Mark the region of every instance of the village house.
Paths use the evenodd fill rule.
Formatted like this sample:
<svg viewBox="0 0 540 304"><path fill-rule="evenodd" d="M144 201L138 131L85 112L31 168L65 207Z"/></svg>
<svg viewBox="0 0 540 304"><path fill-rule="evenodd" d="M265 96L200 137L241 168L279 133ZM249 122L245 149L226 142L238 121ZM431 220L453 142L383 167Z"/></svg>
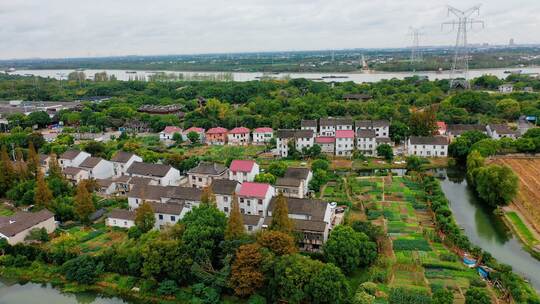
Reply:
<svg viewBox="0 0 540 304"><path fill-rule="evenodd" d="M264 217L257 215L242 214L243 221L245 230L249 233L253 233L261 229L263 225L264 221Z"/></svg>
<svg viewBox="0 0 540 304"><path fill-rule="evenodd" d="M448 124L447 127L446 133L450 140L451 141L456 138L460 136L465 132L470 131L477 131L487 135L487 130L486 125L480 124Z"/></svg>
<svg viewBox="0 0 540 304"><path fill-rule="evenodd" d="M311 130L315 133L319 132L318 131L318 124L317 120L302 120L301 123L301 130Z"/></svg>
<svg viewBox="0 0 540 304"><path fill-rule="evenodd" d="M242 214L255 215L264 216L265 213L268 207L269 202L275 193L275 189L271 185L264 183L260 183L246 182L241 185L237 195L238 197L240 210Z"/></svg>
<svg viewBox="0 0 540 304"><path fill-rule="evenodd" d="M268 143L272 140L273 136L273 129L268 127L259 127L261 128L256 128L253 132L253 144L255 144L259 145Z"/></svg>
<svg viewBox="0 0 540 304"><path fill-rule="evenodd" d="M320 136L315 138L315 144L319 145L321 148L321 152L325 153L326 154L332 154L332 156L335 152L335 137L332 137Z"/></svg>
<svg viewBox="0 0 540 304"><path fill-rule="evenodd" d="M515 139L519 137L520 135L519 131L511 129L508 125L504 124L490 124L486 126L487 134L493 139L497 140L503 138L510 138Z"/></svg>
<svg viewBox="0 0 540 304"><path fill-rule="evenodd" d="M25 241L25 239L33 229L39 229L44 228L48 234L53 233L56 229L56 224L53 213L45 209L35 212L18 212L10 216L0 216L0 238L5 238L10 245L14 245Z"/></svg>
<svg viewBox="0 0 540 304"><path fill-rule="evenodd" d="M256 175L259 174L259 165L255 161L249 160L233 160L229 168L229 179L238 181L240 183L246 182L246 181L250 182L254 181Z"/></svg>
<svg viewBox="0 0 540 304"><path fill-rule="evenodd" d="M512 84L503 84L499 86L498 89L500 93L512 93L514 88Z"/></svg>
<svg viewBox="0 0 540 304"><path fill-rule="evenodd" d="M127 169L135 162L142 162L143 160L141 157L133 153L121 151L117 151L111 159L114 169L114 175L117 176L122 176L127 174Z"/></svg>
<svg viewBox="0 0 540 304"><path fill-rule="evenodd" d="M296 130L294 134L296 146L297 151L301 151L305 148L308 149L314 146L315 133L313 131L309 130Z"/></svg>
<svg viewBox="0 0 540 304"><path fill-rule="evenodd" d="M192 210L192 208L199 206L201 202L202 190L188 187L172 186L146 185L137 184L133 188L127 195L128 199L128 205L130 210L135 210L144 202L164 204L174 204L181 205L182 207L180 215L180 219L188 212Z"/></svg>
<svg viewBox="0 0 540 304"><path fill-rule="evenodd" d="M330 136L332 137L336 135L336 130L353 130L353 120L349 118L321 118L319 122L320 127L320 131L319 136Z"/></svg>
<svg viewBox="0 0 540 304"><path fill-rule="evenodd" d="M203 188L207 187L211 185L213 180L220 179L229 179L228 168L220 164L207 162L200 162L197 166L191 169L187 173L189 186L196 188Z"/></svg>
<svg viewBox="0 0 540 304"><path fill-rule="evenodd" d="M231 145L248 145L250 142L250 129L243 127L236 127L229 131L228 135L228 144Z"/></svg>
<svg viewBox="0 0 540 304"><path fill-rule="evenodd" d="M39 156L39 165L42 172L42 173L46 173L47 172L49 168L49 164L51 160L51 157L48 155L39 153L41 154L37 155Z"/></svg>
<svg viewBox="0 0 540 304"><path fill-rule="evenodd" d="M174 137L174 134L178 134L181 136L183 131L182 130L180 127L174 126L167 126L160 132L159 136L161 141L172 141Z"/></svg>
<svg viewBox="0 0 540 304"><path fill-rule="evenodd" d="M436 122L437 128L437 135L442 136L446 135L447 131L447 126L445 122L443 121L438 121Z"/></svg>
<svg viewBox="0 0 540 304"><path fill-rule="evenodd" d="M150 204L154 212L155 220L155 228L160 230L167 226L171 226L177 223L181 219L183 211L183 204L167 203L158 203L152 202Z"/></svg>
<svg viewBox="0 0 540 304"><path fill-rule="evenodd" d="M80 168L88 172L88 177L95 179L104 179L112 177L114 174L114 168L112 162L106 160L98 157L87 157L79 166Z"/></svg>
<svg viewBox="0 0 540 304"><path fill-rule="evenodd" d="M351 128L351 130L336 130L336 153L334 153L338 156L351 156L354 149L354 132Z"/></svg>
<svg viewBox="0 0 540 304"><path fill-rule="evenodd" d="M178 185L180 181L180 172L176 169L168 165L162 164L156 164L140 162L134 162L129 167L126 172L129 176L133 177L137 177L148 178L153 180L153 184L158 184L163 186L174 185Z"/></svg>
<svg viewBox="0 0 540 304"><path fill-rule="evenodd" d="M223 212L228 216L230 212L232 207L231 205L234 194L240 189L240 183L234 180L218 179L212 182L211 189L215 196L216 200L216 205L219 210Z"/></svg>
<svg viewBox="0 0 540 304"><path fill-rule="evenodd" d="M107 226L125 228L130 228L135 226L135 212L133 211L121 209L113 209L108 214L105 222Z"/></svg>
<svg viewBox="0 0 540 304"><path fill-rule="evenodd" d="M110 178L106 178L108 179L96 179L97 187L97 191L99 195L106 197L112 196L112 195L116 194L116 183Z"/></svg>
<svg viewBox="0 0 540 304"><path fill-rule="evenodd" d="M295 148L300 151L304 148L310 148L314 146L315 140L314 135L315 133L311 130L278 130L276 138L276 152L279 156L283 157L287 157L289 152L289 142L293 142L295 144Z"/></svg>
<svg viewBox="0 0 540 304"><path fill-rule="evenodd" d="M447 137L438 136L432 137L427 137L411 136L408 141L407 145L407 149L408 155L414 155L424 157L446 157L448 154L448 141Z"/></svg>
<svg viewBox="0 0 540 304"><path fill-rule="evenodd" d="M328 239L329 234L334 226L339 224L335 217L335 205L321 200L311 199L287 198L289 217L294 222L295 231L301 234L299 248L303 252L320 252L323 245ZM268 208L267 215L264 220L263 229L269 227L272 221L272 212L275 207L277 197L274 197L271 201Z"/></svg>
<svg viewBox="0 0 540 304"><path fill-rule="evenodd" d="M357 129L356 139L357 143L356 142L356 147L358 151L365 155L371 156L376 155L377 142L376 139L377 139L375 130L371 129Z"/></svg>
<svg viewBox="0 0 540 304"><path fill-rule="evenodd" d="M192 128L189 128L182 133L182 139L185 141L189 141L188 134L192 133L193 132L197 133L199 136L199 143L204 144L206 139L205 130L202 128L194 127L190 127Z"/></svg>
<svg viewBox="0 0 540 304"><path fill-rule="evenodd" d="M144 185L157 184L154 180L150 178L134 176L134 177L127 175L117 177L113 178L113 182L115 185L115 194L123 196L127 194L135 185Z"/></svg>
<svg viewBox="0 0 540 304"><path fill-rule="evenodd" d="M302 198L306 197L309 190L309 183L312 178L312 171L308 168L287 168L284 176L277 179L275 187L276 189L276 193L280 193L287 197Z"/></svg>
<svg viewBox="0 0 540 304"><path fill-rule="evenodd" d="M58 160L60 167L64 169L68 167L77 167L87 158L92 156L88 153L83 151L73 150L68 150L61 155Z"/></svg>
<svg viewBox="0 0 540 304"><path fill-rule="evenodd" d="M386 138L390 136L389 134L389 130L390 124L387 120L359 120L361 121L356 121L355 124L356 131L361 130L374 130L377 138Z"/></svg>
<svg viewBox="0 0 540 304"><path fill-rule="evenodd" d="M62 168L62 172L67 181L71 183L73 185L77 185L80 181L85 180L90 178L89 173L89 172L79 167L67 167L63 169Z"/></svg>
<svg viewBox="0 0 540 304"><path fill-rule="evenodd" d="M207 144L212 145L225 145L227 142L228 129L221 127L213 127L215 128L210 128L206 133L206 140Z"/></svg>

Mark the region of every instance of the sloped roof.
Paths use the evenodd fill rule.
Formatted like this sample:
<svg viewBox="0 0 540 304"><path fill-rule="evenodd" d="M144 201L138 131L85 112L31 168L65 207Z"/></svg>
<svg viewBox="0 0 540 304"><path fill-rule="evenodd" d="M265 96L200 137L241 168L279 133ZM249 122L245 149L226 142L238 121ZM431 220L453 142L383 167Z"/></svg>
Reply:
<svg viewBox="0 0 540 304"><path fill-rule="evenodd" d="M220 164L208 162L200 162L197 167L193 168L188 171L188 174L194 174L215 175L220 175L224 173L227 169L228 168Z"/></svg>
<svg viewBox="0 0 540 304"><path fill-rule="evenodd" d="M183 208L183 204L166 203L162 203L150 202L150 206L151 205L154 212L155 213L159 213L179 216L181 213Z"/></svg>
<svg viewBox="0 0 540 304"><path fill-rule="evenodd" d="M311 220L318 221L323 221L326 211L328 207L328 203L324 201L316 199L301 198L294 198L284 197L287 201L289 214L303 215L311 218ZM273 211L275 207L277 196L276 196L271 199L268 210Z"/></svg>
<svg viewBox="0 0 540 304"><path fill-rule="evenodd" d="M376 134L375 130L371 129L359 129L357 132L357 137L360 138L375 138L376 136Z"/></svg>
<svg viewBox="0 0 540 304"><path fill-rule="evenodd" d="M468 131L475 131L486 132L486 125L480 124L450 124L448 125L447 126L447 131L453 135L460 135L465 132Z"/></svg>
<svg viewBox="0 0 540 304"><path fill-rule="evenodd" d="M336 138L354 138L354 131L352 130L337 130L336 133Z"/></svg>
<svg viewBox="0 0 540 304"><path fill-rule="evenodd" d="M71 166L63 169L63 173L67 175L75 175L79 173L83 169L76 167L71 167Z"/></svg>
<svg viewBox="0 0 540 304"><path fill-rule="evenodd" d="M76 158L81 152L82 151L76 150L69 150L65 152L60 156L61 159L65 159L72 160Z"/></svg>
<svg viewBox="0 0 540 304"><path fill-rule="evenodd" d="M302 120L301 123L301 127L317 127L317 120Z"/></svg>
<svg viewBox="0 0 540 304"><path fill-rule="evenodd" d="M166 126L162 132L165 133L169 134L180 133L182 132L182 129L180 127L174 126Z"/></svg>
<svg viewBox="0 0 540 304"><path fill-rule="evenodd" d="M312 138L314 135L314 131L310 129L311 130L296 130L294 134L295 137L298 138Z"/></svg>
<svg viewBox="0 0 540 304"><path fill-rule="evenodd" d="M25 230L30 228L51 218L55 216L53 213L45 209L44 209L34 213L32 212L18 212L11 216L6 217L1 215L0 220L0 233L5 236L12 237Z"/></svg>
<svg viewBox="0 0 540 304"><path fill-rule="evenodd" d="M334 144L335 142L335 137L325 136L327 137L317 137L315 138L315 142L319 144Z"/></svg>
<svg viewBox="0 0 540 304"><path fill-rule="evenodd" d="M490 129L495 131L499 134L519 134L516 130L512 130L508 125L504 124L491 124L489 125Z"/></svg>
<svg viewBox="0 0 540 304"><path fill-rule="evenodd" d="M191 132L202 133L206 132L205 131L203 128L195 127L191 127L184 131L185 134L187 134Z"/></svg>
<svg viewBox="0 0 540 304"><path fill-rule="evenodd" d="M269 127L259 127L261 128L256 128L254 131L254 133L272 133L273 131L273 129Z"/></svg>
<svg viewBox="0 0 540 304"><path fill-rule="evenodd" d="M255 161L249 160L234 160L231 162L230 169L231 171L238 172L251 172L251 171L255 165Z"/></svg>
<svg viewBox="0 0 540 304"><path fill-rule="evenodd" d="M136 154L132 153L123 151L118 151L111 159L111 161L121 163L126 163Z"/></svg>
<svg viewBox="0 0 540 304"><path fill-rule="evenodd" d="M269 184L262 183L248 182L244 182L241 186L241 187L238 193L239 196L253 197L260 198L264 198L269 190L270 186Z"/></svg>
<svg viewBox="0 0 540 304"><path fill-rule="evenodd" d="M226 133L229 131L225 128L221 127L213 127L215 128L211 128L205 133L210 134L221 134Z"/></svg>
<svg viewBox="0 0 540 304"><path fill-rule="evenodd" d="M232 195L235 192L237 187L239 184L238 182L234 180L220 179L216 179L212 181L211 188L214 194Z"/></svg>
<svg viewBox="0 0 540 304"><path fill-rule="evenodd" d="M296 130L288 129L279 129L281 130L277 130L276 135L279 138L294 138Z"/></svg>
<svg viewBox="0 0 540 304"><path fill-rule="evenodd" d="M97 166L103 159L99 157L87 157L80 165L80 167L84 168L88 168L91 169Z"/></svg>
<svg viewBox="0 0 540 304"><path fill-rule="evenodd" d="M310 171L310 169L308 168L298 168L290 167L286 169L284 176L285 177L289 178L304 179L304 180L308 178Z"/></svg>
<svg viewBox="0 0 540 304"><path fill-rule="evenodd" d="M156 164L140 162L135 162L131 164L127 170L127 174L133 174L149 176L160 177L164 177L172 168L171 166L162 164Z"/></svg>
<svg viewBox="0 0 540 304"><path fill-rule="evenodd" d="M301 184L301 180L296 178L285 177L281 177L276 180L276 187L299 187Z"/></svg>
<svg viewBox="0 0 540 304"><path fill-rule="evenodd" d="M243 134L250 133L250 129L249 129L245 127L236 127L229 131L229 134Z"/></svg>
<svg viewBox="0 0 540 304"><path fill-rule="evenodd" d="M311 231L323 233L326 229L327 223L323 221L309 220L295 219L293 218L291 219L294 225L294 229L297 231ZM268 216L264 218L264 220L263 225L270 226L270 225L272 221L272 216Z"/></svg>
<svg viewBox="0 0 540 304"><path fill-rule="evenodd" d="M410 143L414 145L448 145L448 139L445 137L441 136L427 137L411 136L410 139Z"/></svg>
<svg viewBox="0 0 540 304"><path fill-rule="evenodd" d="M257 226L262 218L263 217L261 217L257 215L242 214L243 220L244 225Z"/></svg>
<svg viewBox="0 0 540 304"><path fill-rule="evenodd" d="M134 211L131 211L123 209L114 209L110 211L107 216L108 218L112 218L126 220L134 221L135 219L135 215L136 215Z"/></svg>

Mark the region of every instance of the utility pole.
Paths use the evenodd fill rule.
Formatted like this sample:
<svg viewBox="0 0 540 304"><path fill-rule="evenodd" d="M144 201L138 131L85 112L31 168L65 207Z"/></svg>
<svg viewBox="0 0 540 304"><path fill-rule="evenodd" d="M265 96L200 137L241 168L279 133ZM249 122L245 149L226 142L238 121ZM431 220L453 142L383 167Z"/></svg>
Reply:
<svg viewBox="0 0 540 304"><path fill-rule="evenodd" d="M469 68L468 64L469 58L469 52L467 38L467 30L472 29L474 24L479 24L484 28L484 22L480 20L477 20L471 17L473 14L480 15L480 4L463 11L448 5L448 17L451 13L457 19L442 23L441 28L445 26L452 26L452 30L457 29L457 35L454 50L454 55L452 67L450 74L450 88L462 88L467 89L471 86L468 81L468 72ZM464 77L457 77L456 74L459 74L462 73Z"/></svg>

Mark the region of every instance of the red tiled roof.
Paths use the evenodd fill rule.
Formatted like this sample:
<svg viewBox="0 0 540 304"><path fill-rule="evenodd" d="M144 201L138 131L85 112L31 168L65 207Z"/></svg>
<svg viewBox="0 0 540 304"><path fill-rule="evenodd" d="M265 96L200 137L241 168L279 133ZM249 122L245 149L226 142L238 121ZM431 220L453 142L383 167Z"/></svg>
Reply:
<svg viewBox="0 0 540 304"><path fill-rule="evenodd" d="M230 134L242 134L249 133L250 131L250 129L243 127L237 127L229 131Z"/></svg>
<svg viewBox="0 0 540 304"><path fill-rule="evenodd" d="M255 163L254 161L248 160L234 160L231 162L230 169L231 171L238 172L251 172L252 169Z"/></svg>
<svg viewBox="0 0 540 304"><path fill-rule="evenodd" d="M195 127L191 127L189 128L183 132L186 133L186 134L192 132L203 133L206 131L202 128Z"/></svg>
<svg viewBox="0 0 540 304"><path fill-rule="evenodd" d="M335 143L335 137L316 137L315 140L316 143L326 144L331 143Z"/></svg>
<svg viewBox="0 0 540 304"><path fill-rule="evenodd" d="M241 187L238 194L240 196L251 197L264 198L270 187L270 185L268 184L260 183L248 182L244 182L241 186Z"/></svg>
<svg viewBox="0 0 540 304"><path fill-rule="evenodd" d="M446 130L447 128L447 126L445 122L443 121L437 121L436 123L438 128L441 129Z"/></svg>
<svg viewBox="0 0 540 304"><path fill-rule="evenodd" d="M167 134L174 133L181 133L182 131L182 129L176 126L166 126L164 130L162 131L165 133L169 133Z"/></svg>
<svg viewBox="0 0 540 304"><path fill-rule="evenodd" d="M336 133L336 138L354 138L354 131L352 130L337 130Z"/></svg>
<svg viewBox="0 0 540 304"><path fill-rule="evenodd" d="M211 128L205 133L210 134L221 134L226 133L229 131L225 128L221 127L213 127L215 128Z"/></svg>
<svg viewBox="0 0 540 304"><path fill-rule="evenodd" d="M262 128L257 128L253 131L256 133L269 133L273 132L273 129L268 127L260 127Z"/></svg>

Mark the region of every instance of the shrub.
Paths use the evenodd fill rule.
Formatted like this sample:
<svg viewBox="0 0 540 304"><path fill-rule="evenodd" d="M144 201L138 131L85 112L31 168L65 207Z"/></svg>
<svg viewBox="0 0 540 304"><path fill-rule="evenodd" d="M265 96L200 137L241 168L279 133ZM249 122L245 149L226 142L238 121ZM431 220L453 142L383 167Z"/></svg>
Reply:
<svg viewBox="0 0 540 304"><path fill-rule="evenodd" d="M486 291L482 289L475 287L473 287L468 289L465 295L465 303L468 304L489 304L491 303L491 299Z"/></svg>
<svg viewBox="0 0 540 304"><path fill-rule="evenodd" d="M69 260L62 265L62 270L69 281L75 281L82 284L91 284L95 283L98 277L103 271L103 263L97 263L95 259L88 255L82 255L73 259Z"/></svg>
<svg viewBox="0 0 540 304"><path fill-rule="evenodd" d="M363 291L357 291L352 300L352 304L370 304L374 303L375 297Z"/></svg>
<svg viewBox="0 0 540 304"><path fill-rule="evenodd" d="M175 281L171 280L166 280L162 282L161 282L158 287L157 292L160 295L173 295L178 291L178 287Z"/></svg>
<svg viewBox="0 0 540 304"><path fill-rule="evenodd" d="M360 283L359 290L360 290L365 292L371 295L375 295L378 289L376 284L368 281L361 284Z"/></svg>
<svg viewBox="0 0 540 304"><path fill-rule="evenodd" d="M425 292L413 289L399 288L393 288L390 292L388 300L389 304L427 304L431 303L431 297Z"/></svg>

